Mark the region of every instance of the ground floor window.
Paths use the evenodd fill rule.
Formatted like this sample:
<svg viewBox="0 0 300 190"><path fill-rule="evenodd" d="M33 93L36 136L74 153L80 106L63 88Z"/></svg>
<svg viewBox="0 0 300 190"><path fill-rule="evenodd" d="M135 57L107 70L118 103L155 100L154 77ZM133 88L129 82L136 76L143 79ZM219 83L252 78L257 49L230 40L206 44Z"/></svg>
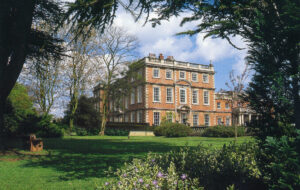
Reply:
<svg viewBox="0 0 300 190"><path fill-rule="evenodd" d="M230 124L230 118L228 116L226 119L226 125L229 126Z"/></svg>
<svg viewBox="0 0 300 190"><path fill-rule="evenodd" d="M217 123L218 125L222 125L222 118L218 117L217 119Z"/></svg>
<svg viewBox="0 0 300 190"><path fill-rule="evenodd" d="M205 114L204 116L205 122L205 126L209 126L210 122L209 121L209 114Z"/></svg>
<svg viewBox="0 0 300 190"><path fill-rule="evenodd" d="M166 120L169 122L173 122L173 116L172 112L167 112L166 115Z"/></svg>
<svg viewBox="0 0 300 190"><path fill-rule="evenodd" d="M193 126L198 126L198 114L194 114L193 117Z"/></svg>
<svg viewBox="0 0 300 190"><path fill-rule="evenodd" d="M135 113L133 112L131 112L131 122L134 123L135 121L135 115L134 117Z"/></svg>
<svg viewBox="0 0 300 190"><path fill-rule="evenodd" d="M153 122L153 123L156 127L157 126L160 124L160 112L154 112L153 119L154 117Z"/></svg>
<svg viewBox="0 0 300 190"><path fill-rule="evenodd" d="M143 122L143 118L142 111L138 111L137 117L137 121L138 123L142 123Z"/></svg>

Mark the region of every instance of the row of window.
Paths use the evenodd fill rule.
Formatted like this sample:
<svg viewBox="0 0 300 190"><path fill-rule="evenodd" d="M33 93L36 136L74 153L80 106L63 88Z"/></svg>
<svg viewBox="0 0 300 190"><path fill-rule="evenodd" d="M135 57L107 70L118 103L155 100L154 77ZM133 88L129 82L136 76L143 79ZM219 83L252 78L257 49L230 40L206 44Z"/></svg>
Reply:
<svg viewBox="0 0 300 190"><path fill-rule="evenodd" d="M160 87L153 87L153 102L161 102L161 92ZM180 88L179 91L179 99L181 104L187 104L187 90L183 88ZM173 97L174 91L173 93L173 88L169 87L167 87L166 90L166 103L173 103ZM198 93L199 95L199 90L197 89L193 89L192 92L192 103L195 104L199 104L199 98ZM209 91L205 90L203 92L203 104L205 105L209 105Z"/></svg>
<svg viewBox="0 0 300 190"><path fill-rule="evenodd" d="M160 69L158 68L154 68L153 71L153 78L160 78ZM198 73L192 72L191 75L191 80L194 82L198 82ZM167 79L171 79L173 78L172 75L173 71L171 70L166 70L166 74L165 78ZM179 71L179 79L186 79L186 71ZM202 77L203 83L209 83L209 79L208 74L203 74Z"/></svg>
<svg viewBox="0 0 300 190"><path fill-rule="evenodd" d="M160 120L161 116L160 117L160 112L154 112L153 115L153 125L158 126L160 124ZM193 126L199 126L199 115L197 114L193 114ZM209 114L204 114L204 122L205 126L209 126L210 124L210 118ZM167 114L166 120L167 118L167 120L172 122L173 118L172 119L172 114ZM182 124L184 119L182 117ZM183 117L183 116L184 115L180 116Z"/></svg>
<svg viewBox="0 0 300 190"><path fill-rule="evenodd" d="M221 109L221 102L217 102L217 109ZM229 109L229 103L225 103L225 108L228 109Z"/></svg>
<svg viewBox="0 0 300 190"><path fill-rule="evenodd" d="M217 124L220 125L224 125L223 121L222 123L222 118L221 117L217 117ZM230 117L226 117L225 124L227 126L231 125L230 124Z"/></svg>
<svg viewBox="0 0 300 190"><path fill-rule="evenodd" d="M136 122L139 123L143 123L143 112L141 111L138 111L134 112L130 112L130 114L125 114L125 122L129 122L129 116L130 118L130 122L134 122L132 123Z"/></svg>

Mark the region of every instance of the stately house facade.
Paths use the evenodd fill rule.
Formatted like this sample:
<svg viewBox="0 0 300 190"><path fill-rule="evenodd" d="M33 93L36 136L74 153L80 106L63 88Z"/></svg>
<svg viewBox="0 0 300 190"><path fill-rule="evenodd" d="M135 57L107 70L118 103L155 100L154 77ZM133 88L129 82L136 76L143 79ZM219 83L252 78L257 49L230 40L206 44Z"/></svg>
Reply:
<svg viewBox="0 0 300 190"><path fill-rule="evenodd" d="M109 101L109 106L111 113L108 119L111 122L122 122L145 123L149 123L149 125L159 125L163 118L173 122L185 123L192 126L232 125L232 109L230 96L225 93L215 93L214 68L212 64L206 65L196 64L185 62L175 60L170 56L165 59L161 53L158 58L153 53L139 61L144 65L139 73L145 81L142 85L132 90L130 94L123 99L121 108L115 109L113 99ZM100 84L94 88L94 95L96 99L96 107L101 113L102 101L101 96L103 92ZM241 125L243 123L236 123Z"/></svg>

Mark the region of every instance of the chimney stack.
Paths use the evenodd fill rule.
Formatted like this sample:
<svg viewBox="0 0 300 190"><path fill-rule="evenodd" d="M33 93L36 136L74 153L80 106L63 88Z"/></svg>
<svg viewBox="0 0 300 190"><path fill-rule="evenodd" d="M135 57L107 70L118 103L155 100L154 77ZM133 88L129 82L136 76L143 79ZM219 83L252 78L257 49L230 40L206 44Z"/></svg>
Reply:
<svg viewBox="0 0 300 190"><path fill-rule="evenodd" d="M174 59L174 57L173 56L169 56L168 55L167 60L169 60L173 61Z"/></svg>
<svg viewBox="0 0 300 190"><path fill-rule="evenodd" d="M149 53L149 57L151 58L155 58L156 55L153 53Z"/></svg>
<svg viewBox="0 0 300 190"><path fill-rule="evenodd" d="M162 60L164 59L164 57L162 53L159 54L159 59Z"/></svg>

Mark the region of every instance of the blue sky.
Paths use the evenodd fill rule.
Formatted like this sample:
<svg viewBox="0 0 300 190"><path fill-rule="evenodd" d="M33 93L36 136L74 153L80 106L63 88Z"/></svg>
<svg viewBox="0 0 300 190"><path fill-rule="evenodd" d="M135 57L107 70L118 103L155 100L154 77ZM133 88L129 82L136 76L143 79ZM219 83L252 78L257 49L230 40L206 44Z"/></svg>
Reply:
<svg viewBox="0 0 300 190"><path fill-rule="evenodd" d="M168 21L163 21L162 24L152 29L151 22L144 25L144 21L142 18L139 22L135 22L132 16L121 9L117 14L114 25L124 28L129 34L136 36L139 41L140 47L138 48L137 55L141 58L146 56L150 53L154 53L157 55L162 52L165 56L174 56L175 60L204 64L209 64L210 60L211 60L215 68L216 73L215 76L215 85L218 91L221 88L226 89L225 82L229 81L229 71L234 70L236 74L240 74L243 70L245 66L244 63L244 58L246 55L246 50L238 50L233 48L226 40L207 38L203 41L204 33L198 34L191 37L186 35L182 36L176 36L175 34L189 29L193 29L200 21L187 24L180 28L180 22L183 17L173 17ZM247 47L240 37L236 37L231 40L239 47Z"/></svg>

